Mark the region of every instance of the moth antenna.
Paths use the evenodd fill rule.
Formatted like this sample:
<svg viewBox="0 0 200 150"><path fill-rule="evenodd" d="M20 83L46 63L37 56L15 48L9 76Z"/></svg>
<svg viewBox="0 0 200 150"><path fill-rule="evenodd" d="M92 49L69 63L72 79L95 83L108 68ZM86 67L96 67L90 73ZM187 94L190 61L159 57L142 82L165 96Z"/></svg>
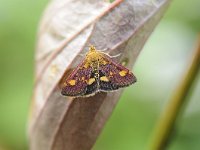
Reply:
<svg viewBox="0 0 200 150"><path fill-rule="evenodd" d="M110 50L108 49L110 48L105 48L100 51L104 52Z"/></svg>
<svg viewBox="0 0 200 150"><path fill-rule="evenodd" d="M107 54L109 57L114 58L118 57L122 55L122 53L119 53L119 54L111 56L112 55Z"/></svg>

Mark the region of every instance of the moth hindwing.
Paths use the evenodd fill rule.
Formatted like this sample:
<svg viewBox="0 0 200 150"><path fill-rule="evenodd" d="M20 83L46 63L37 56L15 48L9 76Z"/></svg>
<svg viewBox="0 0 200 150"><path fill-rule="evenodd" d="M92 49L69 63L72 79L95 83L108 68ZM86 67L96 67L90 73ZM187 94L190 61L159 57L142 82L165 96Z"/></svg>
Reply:
<svg viewBox="0 0 200 150"><path fill-rule="evenodd" d="M61 91L62 95L74 97L81 97L94 95L96 93L102 91L106 92L116 90L120 88L126 87L136 82L136 78L131 71L128 70L128 69L112 60L108 55L97 50L96 50L94 46L90 46L89 51L86 55L85 59L77 66L67 78L64 83L64 85Z"/></svg>

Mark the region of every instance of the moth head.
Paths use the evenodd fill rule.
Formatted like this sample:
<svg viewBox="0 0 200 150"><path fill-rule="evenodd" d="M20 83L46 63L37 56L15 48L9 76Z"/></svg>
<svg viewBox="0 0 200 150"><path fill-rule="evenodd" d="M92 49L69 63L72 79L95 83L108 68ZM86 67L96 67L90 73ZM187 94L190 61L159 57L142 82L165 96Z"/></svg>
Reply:
<svg viewBox="0 0 200 150"><path fill-rule="evenodd" d="M90 44L89 51L89 52L93 52L96 51L96 50L95 46Z"/></svg>
<svg viewBox="0 0 200 150"><path fill-rule="evenodd" d="M101 55L96 49L93 45L90 45L88 53L86 55L87 61L90 62L94 62L99 61L99 60L101 56Z"/></svg>

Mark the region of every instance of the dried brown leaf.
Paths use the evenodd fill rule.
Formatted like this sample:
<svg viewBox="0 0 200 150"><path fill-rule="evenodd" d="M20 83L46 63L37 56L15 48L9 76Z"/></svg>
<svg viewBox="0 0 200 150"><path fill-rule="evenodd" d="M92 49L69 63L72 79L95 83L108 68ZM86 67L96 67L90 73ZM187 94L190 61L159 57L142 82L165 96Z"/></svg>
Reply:
<svg viewBox="0 0 200 150"><path fill-rule="evenodd" d="M30 146L32 150L80 150L87 150L92 148L106 121L111 114L121 94L122 90L110 93L99 93L92 97L74 99L61 96L60 91L59 82L68 71L75 67L83 57L79 54L86 54L88 44L92 43L99 49L103 49L108 48L111 55L122 53L118 60L122 62L126 62L128 68L132 68L144 44L158 22L166 10L170 0L117 0L111 4L102 0L52 0L46 10L41 22L38 37L38 45L36 53L36 77L29 133L30 141Z"/></svg>

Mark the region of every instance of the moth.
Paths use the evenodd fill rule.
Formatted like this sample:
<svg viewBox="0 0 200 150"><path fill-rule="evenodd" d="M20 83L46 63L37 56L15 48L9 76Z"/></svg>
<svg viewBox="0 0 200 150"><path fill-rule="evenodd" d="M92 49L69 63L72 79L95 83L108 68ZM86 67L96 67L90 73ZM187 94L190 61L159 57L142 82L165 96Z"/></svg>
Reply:
<svg viewBox="0 0 200 150"><path fill-rule="evenodd" d="M66 79L62 88L61 94L65 96L76 97L84 97L91 96L99 92L107 92L116 90L120 88L126 87L136 82L136 78L131 71L120 64L113 61L111 57L105 53L98 50L92 45L90 45L89 50L82 61L71 73Z"/></svg>

